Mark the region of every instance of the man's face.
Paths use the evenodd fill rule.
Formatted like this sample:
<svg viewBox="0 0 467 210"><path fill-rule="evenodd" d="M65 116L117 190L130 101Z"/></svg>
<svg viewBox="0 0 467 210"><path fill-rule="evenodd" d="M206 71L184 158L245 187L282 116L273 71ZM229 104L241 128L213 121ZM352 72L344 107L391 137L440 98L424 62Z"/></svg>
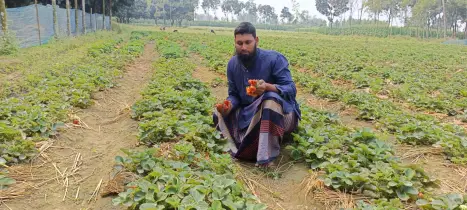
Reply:
<svg viewBox="0 0 467 210"><path fill-rule="evenodd" d="M258 37L254 38L252 34L238 34L236 35L235 36L235 43L236 53L241 60L243 61L247 61L253 57L254 57L258 43Z"/></svg>

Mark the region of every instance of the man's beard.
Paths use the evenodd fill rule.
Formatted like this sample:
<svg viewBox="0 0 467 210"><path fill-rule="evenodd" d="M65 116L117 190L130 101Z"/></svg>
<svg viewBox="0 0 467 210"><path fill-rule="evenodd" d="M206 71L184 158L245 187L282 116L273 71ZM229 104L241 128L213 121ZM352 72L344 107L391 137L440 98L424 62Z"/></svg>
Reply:
<svg viewBox="0 0 467 210"><path fill-rule="evenodd" d="M257 50L257 46L255 46L253 52L248 54L244 54L237 52L236 53L237 56L240 61L245 65L250 65L251 63L254 59L256 55Z"/></svg>

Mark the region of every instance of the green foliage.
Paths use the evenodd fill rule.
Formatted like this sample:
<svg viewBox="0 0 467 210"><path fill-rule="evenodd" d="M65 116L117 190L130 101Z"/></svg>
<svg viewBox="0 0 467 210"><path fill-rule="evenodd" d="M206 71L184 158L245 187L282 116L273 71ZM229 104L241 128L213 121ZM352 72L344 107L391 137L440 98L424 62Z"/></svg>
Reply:
<svg viewBox="0 0 467 210"><path fill-rule="evenodd" d="M371 204L366 203L362 201L358 201L357 205L355 209L358 210L397 210L404 209L404 206L399 199L392 199L388 201L388 199L376 199L378 200L373 200L372 199Z"/></svg>
<svg viewBox="0 0 467 210"><path fill-rule="evenodd" d="M251 194L246 192L244 187L235 180L234 171L231 160L230 155L221 155L213 153L199 153L191 143L181 141L175 144L169 151L164 152L170 155L164 156L160 149L149 149L142 152L125 152L129 157L116 157L117 165L118 168L126 168L142 176L142 178L128 184L126 191L119 194L119 196L113 199L114 205L124 205L132 209L236 209L261 210L267 208L262 204L257 204L256 198Z"/></svg>
<svg viewBox="0 0 467 210"><path fill-rule="evenodd" d="M220 138L220 134L212 125L212 119L210 116L214 101L207 86L198 80L193 79L191 76L195 66L187 60L182 58L170 59L160 58L154 65L155 71L153 79L146 89L143 92L143 99L139 100L132 108L132 114L133 118L141 120L139 127L140 132L139 139L143 142L150 145L170 141L181 139L191 142L200 150L205 151L223 151L225 140Z"/></svg>
<svg viewBox="0 0 467 210"><path fill-rule="evenodd" d="M88 53L83 55L69 54L67 62L54 62L44 66L38 65L32 71L28 71L25 77L10 83L4 83L9 91L0 99L0 160L4 161L9 164L27 160L35 154L34 142L57 135L58 130L64 126L64 121L68 120L67 114L72 107L86 108L92 104L91 93L100 90L114 86L114 78L120 74L125 64L135 57L141 54L145 42L135 38L125 43L121 37L106 42L110 37L104 36L102 41L96 40L83 49ZM37 48L45 48L38 53L47 55L48 51L54 49L45 45ZM132 47L133 51L127 49L128 45ZM28 61L29 57L21 58ZM121 48L115 47L122 44ZM21 68L20 65L13 68Z"/></svg>
<svg viewBox="0 0 467 210"><path fill-rule="evenodd" d="M422 209L425 210L467 210L467 195L455 194L446 194L444 195L434 196L428 200L422 199L417 200L416 204Z"/></svg>
<svg viewBox="0 0 467 210"><path fill-rule="evenodd" d="M398 198L401 200L406 201L410 199L414 200L420 191L425 191L436 184L435 180L431 180L423 170L417 166L413 165L404 165L398 159L394 157L394 152L390 146L385 142L378 139L376 135L368 129L353 131L339 124L335 117L327 113L316 111L305 108L302 112L302 118L301 125L296 133L293 133L296 144L288 146L288 148L295 159L303 159L310 165L312 169L320 169L327 173L321 178L325 185L334 189L349 192L357 192L373 198Z"/></svg>
<svg viewBox="0 0 467 210"><path fill-rule="evenodd" d="M0 37L0 55L10 55L15 54L18 52L19 48L19 44L16 38L16 34L15 33L11 31L8 31Z"/></svg>

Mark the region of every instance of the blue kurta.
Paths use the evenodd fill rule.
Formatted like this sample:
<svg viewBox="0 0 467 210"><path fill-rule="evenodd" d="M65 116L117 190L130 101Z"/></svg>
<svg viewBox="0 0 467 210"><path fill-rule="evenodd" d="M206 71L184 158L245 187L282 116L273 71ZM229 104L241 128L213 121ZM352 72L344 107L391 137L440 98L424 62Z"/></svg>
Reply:
<svg viewBox="0 0 467 210"><path fill-rule="evenodd" d="M286 114L294 111L299 119L301 116L299 106L296 100L296 88L289 69L288 68L288 61L283 55L275 51L265 50L258 48L257 49L256 55L251 65L247 69L243 64L235 55L230 60L227 67L228 87L228 100L230 100L232 104L232 110L239 108L240 112L238 125L240 130L241 129L247 128L250 123L252 118L256 111L255 106L249 106L254 100L254 98L246 94L246 89L249 85L248 80L252 79L257 80L261 79L268 83L275 85L279 92L279 94L272 92L265 92L262 98L264 100L273 98L280 104L282 105L283 113Z"/></svg>

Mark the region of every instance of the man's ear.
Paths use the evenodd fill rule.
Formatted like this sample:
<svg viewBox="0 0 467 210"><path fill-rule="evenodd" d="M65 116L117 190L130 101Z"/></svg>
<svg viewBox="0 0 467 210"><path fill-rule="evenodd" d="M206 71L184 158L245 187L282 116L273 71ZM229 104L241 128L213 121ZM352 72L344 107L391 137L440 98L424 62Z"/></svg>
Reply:
<svg viewBox="0 0 467 210"><path fill-rule="evenodd" d="M259 43L259 38L258 36L255 38L256 44L257 47Z"/></svg>

